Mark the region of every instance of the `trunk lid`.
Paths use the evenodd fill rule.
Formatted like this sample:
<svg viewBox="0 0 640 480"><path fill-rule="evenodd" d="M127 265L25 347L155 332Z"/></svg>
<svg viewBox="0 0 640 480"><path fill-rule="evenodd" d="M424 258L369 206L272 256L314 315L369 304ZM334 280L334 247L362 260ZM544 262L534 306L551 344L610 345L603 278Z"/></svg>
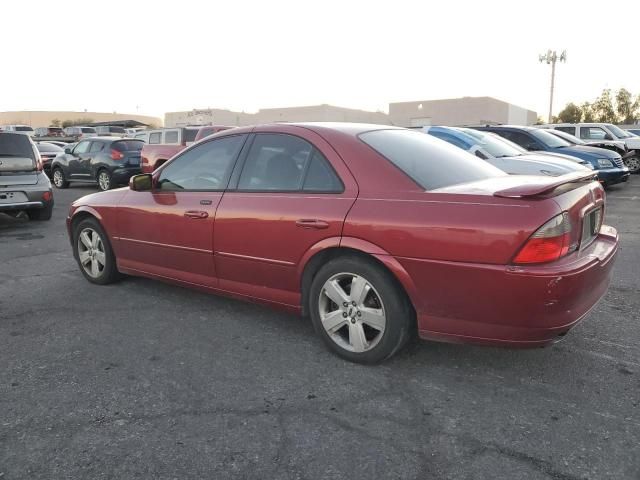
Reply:
<svg viewBox="0 0 640 480"><path fill-rule="evenodd" d="M34 185L38 183L37 171L32 172L8 173L4 173L0 172L0 187L4 187L24 185Z"/></svg>

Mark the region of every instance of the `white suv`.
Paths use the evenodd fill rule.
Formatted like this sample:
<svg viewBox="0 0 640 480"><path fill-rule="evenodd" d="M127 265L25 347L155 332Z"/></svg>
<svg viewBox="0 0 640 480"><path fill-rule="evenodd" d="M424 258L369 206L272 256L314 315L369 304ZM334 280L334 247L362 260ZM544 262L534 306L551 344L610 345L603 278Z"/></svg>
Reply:
<svg viewBox="0 0 640 480"><path fill-rule="evenodd" d="M0 131L16 133L25 134L30 136L34 136L34 130L32 127L25 125L5 125L0 127Z"/></svg>
<svg viewBox="0 0 640 480"><path fill-rule="evenodd" d="M629 153L623 160L633 174L640 171L640 137L635 136L613 124L607 123L583 123L571 124L567 123L565 124L554 124L543 126L546 128L552 128L569 133L583 140L618 140L624 142Z"/></svg>

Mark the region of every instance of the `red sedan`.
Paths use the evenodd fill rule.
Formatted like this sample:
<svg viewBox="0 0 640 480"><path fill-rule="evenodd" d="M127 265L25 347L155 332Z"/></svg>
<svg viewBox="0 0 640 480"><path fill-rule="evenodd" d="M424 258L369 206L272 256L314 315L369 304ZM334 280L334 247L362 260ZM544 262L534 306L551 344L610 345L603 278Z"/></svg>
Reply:
<svg viewBox="0 0 640 480"><path fill-rule="evenodd" d="M226 130L189 147L153 173L132 177L130 187L86 196L72 204L67 225L80 272L91 282L104 285L117 279L121 273L148 277L281 307L310 316L318 333L332 350L351 361L375 363L391 356L416 332L423 338L447 341L532 347L548 344L566 333L589 312L607 290L619 240L615 229L603 225L605 192L590 172L554 177L509 176L457 148L419 132L386 126L347 124L279 124Z"/></svg>

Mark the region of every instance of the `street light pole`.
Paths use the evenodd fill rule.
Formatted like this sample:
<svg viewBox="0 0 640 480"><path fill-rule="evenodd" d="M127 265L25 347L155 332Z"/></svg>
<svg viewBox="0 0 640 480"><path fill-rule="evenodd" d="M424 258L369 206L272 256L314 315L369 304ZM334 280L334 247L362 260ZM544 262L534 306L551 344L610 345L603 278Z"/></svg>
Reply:
<svg viewBox="0 0 640 480"><path fill-rule="evenodd" d="M553 96L554 94L555 70L557 61L566 62L567 55L565 49L559 56L556 51L549 50L544 54L539 55L539 61L542 63L546 62L547 64L551 64L551 77L550 92L549 109L548 122L552 123Z"/></svg>

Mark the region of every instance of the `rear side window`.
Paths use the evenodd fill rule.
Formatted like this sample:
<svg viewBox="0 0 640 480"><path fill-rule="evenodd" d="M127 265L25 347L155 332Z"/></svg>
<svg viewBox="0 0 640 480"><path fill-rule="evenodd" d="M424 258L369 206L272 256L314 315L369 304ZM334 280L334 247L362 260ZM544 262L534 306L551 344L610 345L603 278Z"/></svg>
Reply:
<svg viewBox="0 0 640 480"><path fill-rule="evenodd" d="M89 152L92 153L94 153L99 152L103 150L104 144L101 142L92 142Z"/></svg>
<svg viewBox="0 0 640 480"><path fill-rule="evenodd" d="M302 138L285 134L257 134L249 152L238 185L238 190L253 191L276 191L281 192L290 191L339 192L343 190L343 186L327 160L316 148Z"/></svg>
<svg viewBox="0 0 640 480"><path fill-rule="evenodd" d="M15 127L16 132L17 131L32 132L33 132L33 129L31 127L25 126L19 126Z"/></svg>
<svg viewBox="0 0 640 480"><path fill-rule="evenodd" d="M144 142L135 140L124 140L120 141L112 143L112 148L113 148L121 152L139 151L143 148Z"/></svg>
<svg viewBox="0 0 640 480"><path fill-rule="evenodd" d="M165 134L165 143L170 144L177 144L179 140L179 136L178 131L166 131Z"/></svg>
<svg viewBox="0 0 640 480"><path fill-rule="evenodd" d="M420 132L400 129L396 130L377 130L360 134L359 138L391 162L426 190L431 190L458 184L482 180L493 177L505 176L505 173L485 162L480 161L472 155L451 145L433 138Z"/></svg>
<svg viewBox="0 0 640 480"><path fill-rule="evenodd" d="M94 128L86 127L82 127L81 130L82 133L96 133L96 130Z"/></svg>
<svg viewBox="0 0 640 480"><path fill-rule="evenodd" d="M574 135L575 133L575 127L554 127L555 130L557 130Z"/></svg>
<svg viewBox="0 0 640 480"><path fill-rule="evenodd" d="M193 142L198 133L198 129L185 129L184 132L184 141L187 142Z"/></svg>
<svg viewBox="0 0 640 480"><path fill-rule="evenodd" d="M151 144L160 144L161 142L161 132L154 132L149 135L149 138L148 143Z"/></svg>

